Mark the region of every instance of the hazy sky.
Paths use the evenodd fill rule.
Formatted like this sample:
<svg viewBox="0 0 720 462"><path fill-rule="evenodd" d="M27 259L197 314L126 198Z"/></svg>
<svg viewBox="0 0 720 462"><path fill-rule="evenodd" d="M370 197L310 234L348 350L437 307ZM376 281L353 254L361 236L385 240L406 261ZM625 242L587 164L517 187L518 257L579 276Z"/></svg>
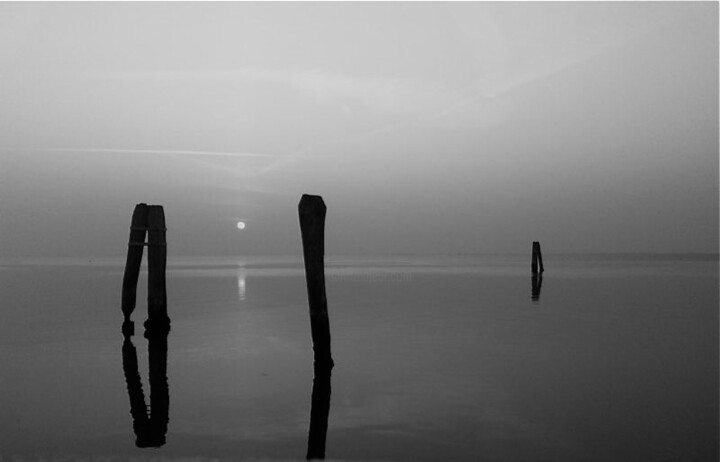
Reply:
<svg viewBox="0 0 720 462"><path fill-rule="evenodd" d="M165 205L170 255L301 254L296 206L302 193L322 194L328 207L327 254L448 253L529 253L532 240L541 240L544 252L716 252L718 248L718 3L217 3L0 3L0 255L124 255L133 205L140 202ZM236 229L238 219L247 222L245 230Z"/></svg>

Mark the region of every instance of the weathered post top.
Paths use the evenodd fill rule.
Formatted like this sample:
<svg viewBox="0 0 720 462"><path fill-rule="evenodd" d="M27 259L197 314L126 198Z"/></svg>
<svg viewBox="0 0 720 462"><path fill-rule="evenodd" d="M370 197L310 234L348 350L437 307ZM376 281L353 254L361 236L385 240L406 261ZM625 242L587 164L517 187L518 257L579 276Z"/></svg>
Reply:
<svg viewBox="0 0 720 462"><path fill-rule="evenodd" d="M324 304L325 295L324 280L324 234L325 220L327 209L321 196L304 194L299 202L298 208L303 248L303 254L306 270L306 274L311 300L317 298L322 299ZM314 307L311 301L311 311L315 311Z"/></svg>
<svg viewBox="0 0 720 462"><path fill-rule="evenodd" d="M148 230L159 230L166 231L165 220L164 209L162 205L147 205L148 213Z"/></svg>
<svg viewBox="0 0 720 462"><path fill-rule="evenodd" d="M325 215L327 209L324 203L322 196L316 195L303 194L300 201L299 206L299 212L302 214L309 214L320 213Z"/></svg>

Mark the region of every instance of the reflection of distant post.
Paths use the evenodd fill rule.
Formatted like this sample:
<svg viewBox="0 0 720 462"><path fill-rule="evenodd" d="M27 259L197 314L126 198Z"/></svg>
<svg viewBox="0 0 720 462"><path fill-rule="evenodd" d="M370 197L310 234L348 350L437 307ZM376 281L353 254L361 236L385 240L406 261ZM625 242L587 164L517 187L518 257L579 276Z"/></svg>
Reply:
<svg viewBox="0 0 720 462"><path fill-rule="evenodd" d="M539 265L539 271L541 274L544 270L542 261L542 257L540 248L540 244L537 240L532 243L532 257L531 270L533 274L538 273L538 263Z"/></svg>
<svg viewBox="0 0 720 462"><path fill-rule="evenodd" d="M324 227L326 212L326 207L321 197L304 194L298 206L302 240L304 261L309 305L315 365L332 368L333 364L330 347L330 333L325 286L324 269Z"/></svg>
<svg viewBox="0 0 720 462"><path fill-rule="evenodd" d="M542 275L535 272L532 276L531 301L538 301L540 297L540 293L542 284Z"/></svg>
<svg viewBox="0 0 720 462"><path fill-rule="evenodd" d="M317 459L324 460L325 454L331 391L331 369L326 367L322 367L315 366L313 384L311 403L311 414L308 438L307 460Z"/></svg>

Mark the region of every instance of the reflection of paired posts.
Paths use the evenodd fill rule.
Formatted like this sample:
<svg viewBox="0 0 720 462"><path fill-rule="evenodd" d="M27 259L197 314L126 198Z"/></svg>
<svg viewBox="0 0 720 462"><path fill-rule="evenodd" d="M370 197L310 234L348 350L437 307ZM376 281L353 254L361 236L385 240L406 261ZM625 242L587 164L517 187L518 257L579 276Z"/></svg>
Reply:
<svg viewBox="0 0 720 462"><path fill-rule="evenodd" d="M165 273L167 252L165 236L166 232L164 213L162 206L142 204L136 205L133 214L122 291L122 310L124 318L122 329L124 340L122 348L123 368L130 400L130 406L137 446L141 448L150 447L159 447L165 444L169 418L169 391L167 375L167 339L170 328L170 320L167 314L167 303ZM149 410L146 404L139 372L137 354L136 350L130 338L134 333L134 325L130 317L136 305L137 286L144 246L148 246L148 318L145 324L145 336L148 340L150 399Z"/></svg>
<svg viewBox="0 0 720 462"><path fill-rule="evenodd" d="M149 409L146 403L138 366L137 352L129 336L125 336L122 348L123 369L130 400L130 410L133 421L133 430L136 436L136 446L140 448L159 447L165 444L169 420L169 389L167 375L167 332L153 335L145 334L148 339L150 402Z"/></svg>
<svg viewBox="0 0 720 462"><path fill-rule="evenodd" d="M326 207L321 196L303 195L298 207L301 231L310 316L314 358L314 376L311 403L311 415L308 439L307 460L325 458L325 452L331 390L331 372L334 365L330 348L330 334L324 274L324 225L326 213Z"/></svg>

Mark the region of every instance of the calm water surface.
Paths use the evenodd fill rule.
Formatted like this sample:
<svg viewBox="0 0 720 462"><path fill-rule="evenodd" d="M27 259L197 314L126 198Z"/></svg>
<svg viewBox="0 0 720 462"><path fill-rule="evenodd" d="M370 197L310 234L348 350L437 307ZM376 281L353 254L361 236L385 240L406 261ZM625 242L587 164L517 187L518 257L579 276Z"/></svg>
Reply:
<svg viewBox="0 0 720 462"><path fill-rule="evenodd" d="M403 461L718 461L718 263L716 258L667 256L547 257L542 281L531 279L528 257L465 257L329 258L326 275L334 359L326 447L327 459ZM304 460L307 449L313 387L312 351L302 263L298 258L168 259L168 310L173 323L166 346L144 339L142 323L146 318L146 273L141 274L133 337L125 344L121 332L120 292L124 260L0 260L0 460ZM137 448L138 432L148 431L138 417L138 397L150 406L159 448ZM163 396L169 399L164 418Z"/></svg>

